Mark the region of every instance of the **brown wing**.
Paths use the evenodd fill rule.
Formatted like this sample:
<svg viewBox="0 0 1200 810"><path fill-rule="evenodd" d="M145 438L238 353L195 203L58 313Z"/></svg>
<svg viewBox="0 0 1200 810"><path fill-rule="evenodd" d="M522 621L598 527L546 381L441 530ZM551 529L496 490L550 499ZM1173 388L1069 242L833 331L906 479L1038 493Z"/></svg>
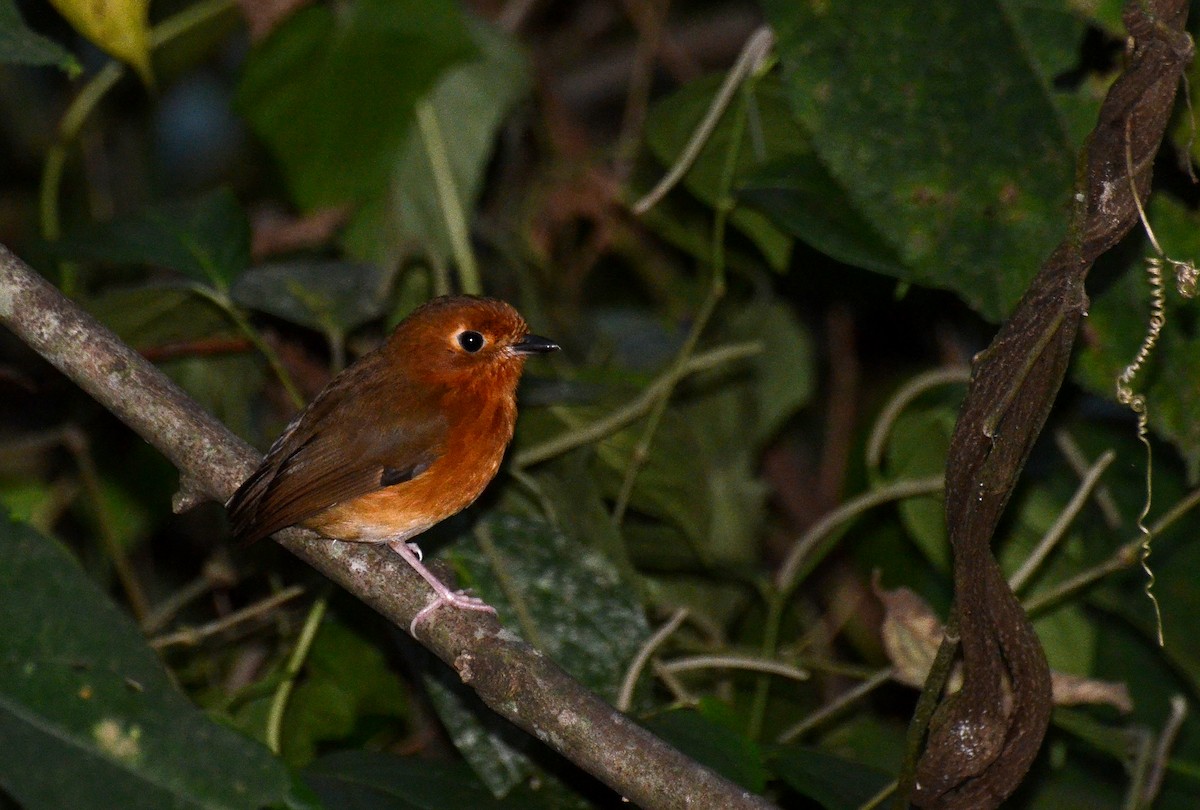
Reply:
<svg viewBox="0 0 1200 810"><path fill-rule="evenodd" d="M428 391L420 397L410 382L380 369L381 354L370 354L330 384L307 409L298 416L268 452L260 468L247 479L227 504L236 536L249 543L306 520L333 505L412 478L426 470L441 454L447 426Z"/></svg>

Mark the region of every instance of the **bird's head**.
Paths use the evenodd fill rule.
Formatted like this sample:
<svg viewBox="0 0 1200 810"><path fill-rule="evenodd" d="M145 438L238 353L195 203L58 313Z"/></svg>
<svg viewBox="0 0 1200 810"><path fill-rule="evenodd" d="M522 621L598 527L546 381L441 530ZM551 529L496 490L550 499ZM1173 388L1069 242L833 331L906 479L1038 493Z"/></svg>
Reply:
<svg viewBox="0 0 1200 810"><path fill-rule="evenodd" d="M553 341L530 333L527 323L512 306L500 300L467 296L444 296L432 300L412 312L398 327L389 341L389 353L406 364L414 376L429 383L460 387L474 387L478 385L499 385L509 394L514 391L526 358L531 354L547 353L560 348Z"/></svg>

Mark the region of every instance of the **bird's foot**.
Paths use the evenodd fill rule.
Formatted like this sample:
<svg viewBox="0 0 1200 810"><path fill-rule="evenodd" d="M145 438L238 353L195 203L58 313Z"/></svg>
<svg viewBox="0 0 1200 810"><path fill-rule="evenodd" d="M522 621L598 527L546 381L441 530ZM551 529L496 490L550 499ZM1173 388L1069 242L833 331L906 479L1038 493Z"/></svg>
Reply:
<svg viewBox="0 0 1200 810"><path fill-rule="evenodd" d="M400 541L390 541L388 546L406 561L428 583L435 593L435 597L415 616L410 625L410 632L415 638L418 625L441 606L446 605L460 609L484 612L495 614L496 610L481 599L469 595L461 591L452 591L446 586L423 564L421 552L415 543L408 543Z"/></svg>
<svg viewBox="0 0 1200 810"><path fill-rule="evenodd" d="M451 591L447 588L444 592L440 592L415 616L410 625L410 632L415 638L417 626L427 617L443 605L451 606L459 609L486 612L495 615L497 611L481 599L470 595L462 591Z"/></svg>

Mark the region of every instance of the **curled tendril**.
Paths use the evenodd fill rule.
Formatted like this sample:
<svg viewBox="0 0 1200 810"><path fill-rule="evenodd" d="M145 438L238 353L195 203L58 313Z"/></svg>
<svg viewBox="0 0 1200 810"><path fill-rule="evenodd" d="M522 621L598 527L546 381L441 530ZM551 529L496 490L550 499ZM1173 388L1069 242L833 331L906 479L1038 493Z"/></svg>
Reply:
<svg viewBox="0 0 1200 810"><path fill-rule="evenodd" d="M1146 499L1136 522L1137 529L1143 536L1141 548L1140 564L1147 577L1144 592L1154 609L1158 642L1161 647L1164 643L1163 628L1160 605L1153 591L1155 576L1149 564L1153 536L1144 522L1149 513L1152 503L1152 449L1148 436L1148 406L1144 395L1134 392L1132 385L1133 379L1147 361L1166 322L1165 297L1162 268L1162 259L1155 257L1147 259L1147 272L1151 287L1151 312L1147 332L1134 359L1122 372L1117 381L1116 394L1119 402L1128 406L1137 418L1137 438L1144 445L1146 452Z"/></svg>
<svg viewBox="0 0 1200 810"><path fill-rule="evenodd" d="M1168 258L1160 245L1148 220L1135 183L1130 138L1131 119L1126 122L1126 166L1133 199L1140 221L1157 256L1146 259L1147 273L1151 288L1151 311L1147 331L1134 359L1122 372L1115 383L1118 402L1128 406L1137 417L1137 437L1146 449L1146 499L1135 524L1143 538L1141 546L1140 564L1147 577L1143 591L1154 608L1158 644L1164 645L1163 625L1160 605L1153 591L1156 579L1149 563L1153 535L1144 523L1152 504L1152 447L1148 437L1148 406L1145 396L1134 391L1132 383L1136 375L1146 363L1157 342L1162 329L1166 322L1166 300L1163 273L1164 262L1169 263L1174 271L1178 291L1186 298L1195 294L1197 272L1193 263L1176 261Z"/></svg>

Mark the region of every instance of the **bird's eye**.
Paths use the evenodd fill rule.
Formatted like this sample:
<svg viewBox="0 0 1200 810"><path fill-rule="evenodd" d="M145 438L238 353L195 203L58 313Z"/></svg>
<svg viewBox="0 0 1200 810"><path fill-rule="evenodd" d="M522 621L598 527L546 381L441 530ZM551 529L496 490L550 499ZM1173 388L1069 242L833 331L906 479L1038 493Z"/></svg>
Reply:
<svg viewBox="0 0 1200 810"><path fill-rule="evenodd" d="M468 330L459 333L457 339L459 344L463 350L469 353L475 353L482 349L486 341L483 335L476 331Z"/></svg>

